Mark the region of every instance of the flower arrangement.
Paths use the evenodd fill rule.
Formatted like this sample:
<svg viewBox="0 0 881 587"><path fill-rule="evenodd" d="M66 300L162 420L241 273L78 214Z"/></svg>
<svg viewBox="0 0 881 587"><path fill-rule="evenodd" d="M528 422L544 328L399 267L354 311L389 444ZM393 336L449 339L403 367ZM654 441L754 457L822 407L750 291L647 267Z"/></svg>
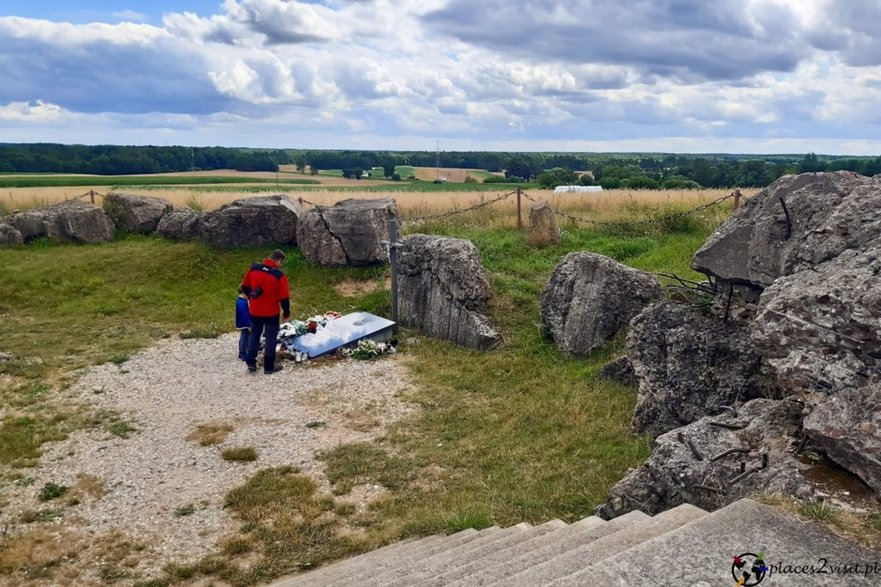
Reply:
<svg viewBox="0 0 881 587"><path fill-rule="evenodd" d="M323 314L317 315L301 320L292 320L281 325L279 332L279 338L287 338L301 336L308 333L314 333L326 326L328 322L341 317L340 313L333 311L328 311Z"/></svg>
<svg viewBox="0 0 881 587"><path fill-rule="evenodd" d="M368 339L361 339L355 347L342 349L343 354L348 357L359 360L369 360L384 354L390 354L397 351L391 342L378 342Z"/></svg>

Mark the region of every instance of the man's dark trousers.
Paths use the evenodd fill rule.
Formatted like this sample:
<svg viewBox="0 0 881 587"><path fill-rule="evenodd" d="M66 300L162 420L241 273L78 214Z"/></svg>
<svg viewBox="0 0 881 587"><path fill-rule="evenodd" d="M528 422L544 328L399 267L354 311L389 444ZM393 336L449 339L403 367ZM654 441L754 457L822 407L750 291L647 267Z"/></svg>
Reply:
<svg viewBox="0 0 881 587"><path fill-rule="evenodd" d="M261 334L265 334L264 371L270 373L274 371L275 364L277 340L280 326L279 316L267 317L259 317L251 315L251 333L249 342L247 363L250 368L256 368L256 362Z"/></svg>

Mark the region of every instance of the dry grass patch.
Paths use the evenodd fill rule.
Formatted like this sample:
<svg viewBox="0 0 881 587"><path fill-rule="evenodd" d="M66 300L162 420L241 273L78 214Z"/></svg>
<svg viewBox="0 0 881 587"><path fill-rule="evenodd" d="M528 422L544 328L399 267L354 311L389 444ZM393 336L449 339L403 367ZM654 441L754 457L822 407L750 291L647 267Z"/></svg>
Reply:
<svg viewBox="0 0 881 587"><path fill-rule="evenodd" d="M47 578L51 577L55 569L71 551L70 546L65 550L66 538L42 528L38 528L27 532L3 539L0 543L0 576L15 577L11 581Z"/></svg>
<svg viewBox="0 0 881 587"><path fill-rule="evenodd" d="M70 488L66 495L68 505L74 505L77 503L81 503L84 499L89 498L95 500L100 500L107 492L105 483L101 478L91 475L81 474L77 476L77 480Z"/></svg>
<svg viewBox="0 0 881 587"><path fill-rule="evenodd" d="M359 281L347 278L332 287L341 296L349 298L359 297L376 291L379 287L379 283L374 280L367 280Z"/></svg>
<svg viewBox="0 0 881 587"><path fill-rule="evenodd" d="M881 552L881 507L874 505L871 510L859 509L852 509L826 502L806 501L798 501L787 496L763 494L754 498L760 502L775 508L800 519L821 525L834 533L849 539L877 552Z"/></svg>
<svg viewBox="0 0 881 587"><path fill-rule="evenodd" d="M269 191L256 192L244 184L233 189L229 185L219 186L215 192L205 185L142 189L134 186L125 188L126 193L138 194L165 198L177 207L189 207L195 204L204 211L214 210L234 200L266 195L270 193L283 193L295 198L300 197L319 205L332 205L344 199L394 199L402 216L421 216L441 213L470 207L508 192L508 187L497 190L405 192L393 190L342 191L338 188L357 188L365 185L363 181L334 178L321 178L322 186L311 187L307 190L288 185ZM596 214L599 220L631 213L628 207L669 205L690 207L702 204L731 193L731 189L664 190L614 189L596 193L579 193L555 194L550 190L528 188L523 191L533 198L547 200L554 208L570 213L578 212ZM9 209L25 209L48 205L76 197L93 189L88 187L46 187L42 188L7 188L0 196L0 204ZM500 225L513 226L516 221L516 198L512 196L491 206L492 216L500 214L506 220ZM521 201L525 217L531 202L524 197ZM758 189L741 189L744 196L751 197ZM110 189L106 186L93 188L100 193L106 193ZM447 170L464 174L468 170ZM371 181L370 186L382 185Z"/></svg>
<svg viewBox="0 0 881 587"><path fill-rule="evenodd" d="M203 424L199 424L194 431L185 437L185 440L197 443L202 446L216 445L222 443L226 438L234 429L233 424L228 422L210 422Z"/></svg>
<svg viewBox="0 0 881 587"><path fill-rule="evenodd" d="M358 432L369 432L382 424L374 411L366 409L354 409L345 413L346 423L347 427Z"/></svg>
<svg viewBox="0 0 881 587"><path fill-rule="evenodd" d="M352 509L344 505L339 507L332 496L318 493L315 482L291 466L261 470L243 484L228 493L224 504L243 524L239 534L230 536L219 543L221 556L210 556L192 565L168 565L165 569L167 579L174 582L197 580L199 584L216 584L216 580L237 586L263 583L282 575L310 569L327 561L334 560L379 545L353 533L348 522Z"/></svg>
<svg viewBox="0 0 881 587"><path fill-rule="evenodd" d="M239 461L248 462L257 460L258 454L254 447L230 447L223 450L221 454L222 458L227 461Z"/></svg>

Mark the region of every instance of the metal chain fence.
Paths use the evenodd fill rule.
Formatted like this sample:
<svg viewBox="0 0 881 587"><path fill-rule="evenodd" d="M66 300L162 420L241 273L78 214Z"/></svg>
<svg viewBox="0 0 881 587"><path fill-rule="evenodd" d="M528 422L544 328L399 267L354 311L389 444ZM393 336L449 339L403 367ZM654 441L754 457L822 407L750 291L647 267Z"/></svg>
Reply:
<svg viewBox="0 0 881 587"><path fill-rule="evenodd" d="M95 204L95 196L103 198L107 195L93 191L95 190L90 190L90 191L80 195L69 199L74 200L80 200L88 196L90 199L91 203Z"/></svg>
<svg viewBox="0 0 881 587"><path fill-rule="evenodd" d="M672 213L645 220L621 222L607 221L603 221L581 217L566 213L559 210L553 210L557 216L581 223L614 228L624 229L637 227L654 225L668 221L683 218L714 207L730 199L742 197L734 193L726 195L712 201L687 210ZM532 202L538 202L535 198L522 191L522 195Z"/></svg>
<svg viewBox="0 0 881 587"><path fill-rule="evenodd" d="M516 193L512 191L501 195L495 198L477 204L468 208L460 209L456 209L451 211L438 214L418 217L411 217L402 220L402 224L406 226L427 221L450 217L469 212L489 206L508 198Z"/></svg>

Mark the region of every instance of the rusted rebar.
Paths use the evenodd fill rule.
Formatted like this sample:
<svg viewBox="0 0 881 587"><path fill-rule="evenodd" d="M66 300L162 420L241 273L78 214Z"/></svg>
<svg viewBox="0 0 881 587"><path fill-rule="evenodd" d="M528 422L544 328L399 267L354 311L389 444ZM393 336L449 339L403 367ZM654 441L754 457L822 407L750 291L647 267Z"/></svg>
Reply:
<svg viewBox="0 0 881 587"><path fill-rule="evenodd" d="M733 485L739 482L743 479L752 474L761 470L754 467L751 467L731 480L729 483Z"/></svg>
<svg viewBox="0 0 881 587"><path fill-rule="evenodd" d="M749 453L751 449L747 447L743 447L741 448L735 448L729 449L718 454L710 458L710 462L714 462L719 460L731 454L745 453Z"/></svg>
<svg viewBox="0 0 881 587"><path fill-rule="evenodd" d="M707 423L712 426L724 428L734 430L740 430L746 428L749 424L739 423L738 424L722 422L711 421Z"/></svg>
<svg viewBox="0 0 881 587"><path fill-rule="evenodd" d="M703 461L704 459L703 455L699 451L690 439L685 438L683 433L679 432L677 435L678 440L682 443L687 445L691 451L694 457L699 461Z"/></svg>

